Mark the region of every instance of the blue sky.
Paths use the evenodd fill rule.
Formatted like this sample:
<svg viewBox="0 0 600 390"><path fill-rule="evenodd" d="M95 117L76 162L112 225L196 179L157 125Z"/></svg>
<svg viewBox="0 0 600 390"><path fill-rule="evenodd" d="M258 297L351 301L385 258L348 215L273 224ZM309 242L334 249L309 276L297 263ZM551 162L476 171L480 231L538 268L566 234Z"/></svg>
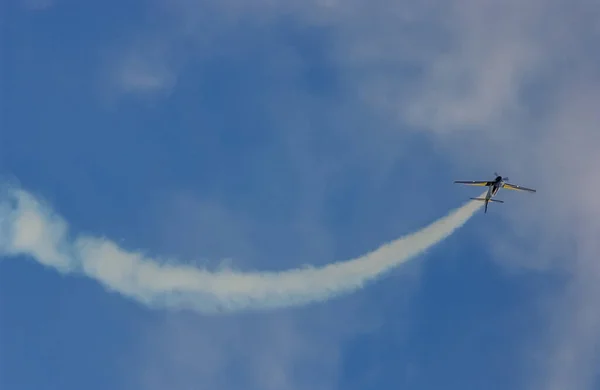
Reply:
<svg viewBox="0 0 600 390"><path fill-rule="evenodd" d="M505 205L491 205L487 215L479 213L445 241L358 291L326 302L276 310L213 315L184 310L153 308L102 287L97 281L77 274L61 274L22 255L0 260L0 386L4 389L317 389L448 388L524 389L597 388L600 312L595 304L600 280L595 233L600 233L594 181L600 119L595 103L600 99L600 64L596 49L598 7L586 2L494 1L409 2L332 2L138 1L90 3L61 0L23 0L4 5L1 79L0 178L44 199L68 223L70 233L105 237L127 250L215 269L224 261L241 270L281 270L351 259L436 220L478 192L452 186L454 179L487 179L496 169L516 183L539 189L534 196L500 193Z"/></svg>

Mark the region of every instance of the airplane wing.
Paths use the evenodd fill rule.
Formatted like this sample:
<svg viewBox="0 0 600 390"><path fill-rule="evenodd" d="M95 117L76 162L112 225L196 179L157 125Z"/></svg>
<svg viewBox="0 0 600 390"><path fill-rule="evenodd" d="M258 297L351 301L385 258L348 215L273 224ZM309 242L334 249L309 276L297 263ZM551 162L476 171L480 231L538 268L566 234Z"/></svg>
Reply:
<svg viewBox="0 0 600 390"><path fill-rule="evenodd" d="M454 183L459 184L471 185L476 186L489 186L493 183L489 181L454 181Z"/></svg>
<svg viewBox="0 0 600 390"><path fill-rule="evenodd" d="M504 183L503 189L504 188L514 190L518 190L531 192L535 193L537 191L534 189L532 189L516 185L508 183Z"/></svg>

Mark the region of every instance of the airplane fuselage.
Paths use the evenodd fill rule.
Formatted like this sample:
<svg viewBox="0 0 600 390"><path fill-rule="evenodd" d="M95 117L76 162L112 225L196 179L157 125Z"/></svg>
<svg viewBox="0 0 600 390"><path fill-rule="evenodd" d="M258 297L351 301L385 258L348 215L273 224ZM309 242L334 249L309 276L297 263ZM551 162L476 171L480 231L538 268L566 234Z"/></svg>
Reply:
<svg viewBox="0 0 600 390"><path fill-rule="evenodd" d="M497 176L492 185L489 186L488 191L486 197L486 201L490 199L497 194L500 188L502 188L503 184L503 180L501 176Z"/></svg>
<svg viewBox="0 0 600 390"><path fill-rule="evenodd" d="M496 178L488 188L488 190L485 199L484 212L487 213L487 209L489 201L493 197L498 193L499 189L503 187L504 182L501 176L497 176Z"/></svg>

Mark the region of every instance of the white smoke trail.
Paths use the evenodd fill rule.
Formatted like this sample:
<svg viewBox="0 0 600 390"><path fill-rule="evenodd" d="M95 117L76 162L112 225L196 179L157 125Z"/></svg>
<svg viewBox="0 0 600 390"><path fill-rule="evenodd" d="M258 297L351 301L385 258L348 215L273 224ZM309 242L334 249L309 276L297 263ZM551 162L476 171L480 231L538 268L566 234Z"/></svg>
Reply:
<svg viewBox="0 0 600 390"><path fill-rule="evenodd" d="M375 250L358 258L335 263L319 268L301 268L278 272L239 272L231 270L209 271L183 265L171 264L151 259L138 252L127 252L109 240L87 236L69 237L67 223L36 198L25 191L10 189L0 204L0 256L27 255L44 265L63 273L82 273L100 282L108 289L124 295L150 306L194 309L203 312L229 311L274 308L305 304L316 301L324 301L340 294L361 288L366 282L370 281L396 266L423 252L448 236L467 221L481 206L483 202L472 201L419 231L386 244Z"/></svg>

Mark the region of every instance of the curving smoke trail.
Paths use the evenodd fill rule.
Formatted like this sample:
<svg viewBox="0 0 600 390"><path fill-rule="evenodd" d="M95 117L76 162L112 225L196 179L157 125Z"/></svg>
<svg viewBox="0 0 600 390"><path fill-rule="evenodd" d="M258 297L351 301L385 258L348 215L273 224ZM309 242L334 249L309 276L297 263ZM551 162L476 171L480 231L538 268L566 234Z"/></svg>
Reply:
<svg viewBox="0 0 600 390"><path fill-rule="evenodd" d="M31 257L41 264L53 268L62 273L82 273L100 282L108 289L119 293L152 307L186 308L204 312L229 311L285 307L326 300L343 293L359 289L366 283L404 262L422 253L448 236L465 223L481 206L482 202L472 201L419 231L385 244L373 251L355 259L335 263L319 268L301 268L278 272L240 272L232 270L208 271L190 266L165 263L146 257L142 253L125 251L109 240L87 236L69 237L67 223L39 200L25 191L12 189L6 191L0 202L0 256L26 255Z"/></svg>

